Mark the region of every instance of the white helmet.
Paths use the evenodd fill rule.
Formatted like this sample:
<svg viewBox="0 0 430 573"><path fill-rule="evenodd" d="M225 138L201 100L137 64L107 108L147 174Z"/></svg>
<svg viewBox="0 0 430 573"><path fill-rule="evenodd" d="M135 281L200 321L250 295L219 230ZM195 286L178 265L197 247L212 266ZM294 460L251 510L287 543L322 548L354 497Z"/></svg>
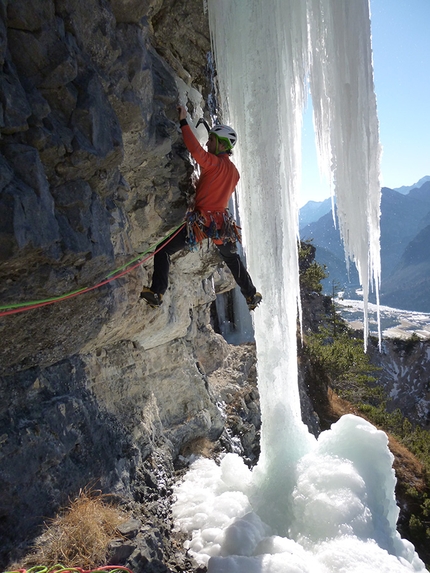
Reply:
<svg viewBox="0 0 430 573"><path fill-rule="evenodd" d="M216 125L208 132L215 134L220 141L226 144L228 151L232 149L236 143L237 139L237 135L233 128L225 125Z"/></svg>

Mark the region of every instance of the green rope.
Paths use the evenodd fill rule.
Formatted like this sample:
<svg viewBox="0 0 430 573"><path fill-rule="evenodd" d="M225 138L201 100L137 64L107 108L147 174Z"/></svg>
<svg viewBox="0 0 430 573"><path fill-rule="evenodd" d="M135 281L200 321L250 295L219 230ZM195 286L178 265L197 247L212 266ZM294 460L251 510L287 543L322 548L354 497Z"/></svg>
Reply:
<svg viewBox="0 0 430 573"><path fill-rule="evenodd" d="M88 290L88 287L84 287L55 297L33 301L30 301L0 306L0 311L30 306L40 304L54 302L79 293L79 292ZM148 248L145 252L139 254L138 256L116 269L106 276L107 279L120 272L152 251L156 250L158 246L176 232L184 223L182 223L153 245ZM46 573L46 571L33 571L30 573Z"/></svg>
<svg viewBox="0 0 430 573"><path fill-rule="evenodd" d="M116 269L105 277L108 278L121 271L140 259L151 251L155 250L160 244L166 240L181 227L184 223L181 223L164 237L165 238L160 239L157 243L149 247L145 252L141 253L136 257L125 264L123 266Z"/></svg>
<svg viewBox="0 0 430 573"><path fill-rule="evenodd" d="M87 289L84 286L83 288L55 297L33 301L26 302L22 303L16 303L9 305L0 306L0 311L29 306L43 303L52 302L59 300L67 296L71 296ZM39 572L44 573L46 572ZM36 572L34 573L40 573Z"/></svg>

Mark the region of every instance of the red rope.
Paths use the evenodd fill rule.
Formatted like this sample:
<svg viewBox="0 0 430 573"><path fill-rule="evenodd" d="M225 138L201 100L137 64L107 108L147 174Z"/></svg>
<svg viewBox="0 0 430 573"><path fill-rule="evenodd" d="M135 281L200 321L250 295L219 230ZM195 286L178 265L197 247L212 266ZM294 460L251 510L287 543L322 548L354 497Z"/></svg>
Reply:
<svg viewBox="0 0 430 573"><path fill-rule="evenodd" d="M104 280L96 285L86 288L74 293L60 297L54 300L35 304L27 306L0 312L0 317L15 314L29 310L53 304L57 302L69 299L91 291L101 287L127 274L141 265L156 254L182 230L185 224L185 222L172 236L157 249L146 257L131 267L114 276Z"/></svg>

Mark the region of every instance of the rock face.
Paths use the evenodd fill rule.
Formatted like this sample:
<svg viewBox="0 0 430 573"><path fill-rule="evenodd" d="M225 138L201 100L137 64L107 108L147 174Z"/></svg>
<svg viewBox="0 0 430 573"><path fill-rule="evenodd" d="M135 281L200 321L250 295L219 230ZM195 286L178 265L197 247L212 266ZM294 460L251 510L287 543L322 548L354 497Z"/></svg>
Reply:
<svg viewBox="0 0 430 573"><path fill-rule="evenodd" d="M140 288L150 280L152 260L116 280L72 298L16 314L5 314L16 304L43 301L102 283L111 273L143 253L181 223L190 192L192 167L182 141L177 120L178 84L182 93L193 90L193 104L200 92L203 109L210 87L205 71L210 42L202 0L33 0L3 0L0 4L0 247L1 335L0 478L2 494L0 504L0 560L5 566L21 540L32 536L39 525L82 487L95 482L103 489L130 496L144 460L155 452L168 465L190 442L200 437L215 439L223 432L225 418L208 386L207 376L219 368L228 354L228 344L210 327L210 307L217 294L234 284L213 250L178 254L172 264L171 285L162 308L156 311L139 301Z"/></svg>
<svg viewBox="0 0 430 573"><path fill-rule="evenodd" d="M378 384L382 385L387 395L387 406L390 411L398 409L413 423L425 428L429 428L430 422L430 341L416 340L412 339L407 340L391 339L383 340L381 353L377 350L376 345L368 347L372 363L381 368L378 378Z"/></svg>

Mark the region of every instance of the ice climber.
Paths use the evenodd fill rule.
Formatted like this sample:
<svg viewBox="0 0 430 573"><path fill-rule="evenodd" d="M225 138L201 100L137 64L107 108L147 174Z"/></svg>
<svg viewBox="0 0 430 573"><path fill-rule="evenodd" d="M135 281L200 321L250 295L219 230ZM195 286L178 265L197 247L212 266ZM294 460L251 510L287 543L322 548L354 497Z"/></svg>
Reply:
<svg viewBox="0 0 430 573"><path fill-rule="evenodd" d="M210 130L206 152L196 138L187 122L187 109L183 106L178 106L178 113L184 142L190 153L200 167L200 176L196 184L196 192L193 206L187 212L184 226L175 237L166 239L154 257L154 267L151 288L144 287L140 296L153 307L161 306L163 296L168 286L168 276L170 264L170 256L188 246L190 249L207 237L212 239L239 286L250 310L254 310L262 300L262 296L257 291L236 249L236 244L239 234L235 223L228 212L227 207L230 198L240 178L239 172L230 159L231 151L237 140L237 135L231 127L223 125L216 125Z"/></svg>

